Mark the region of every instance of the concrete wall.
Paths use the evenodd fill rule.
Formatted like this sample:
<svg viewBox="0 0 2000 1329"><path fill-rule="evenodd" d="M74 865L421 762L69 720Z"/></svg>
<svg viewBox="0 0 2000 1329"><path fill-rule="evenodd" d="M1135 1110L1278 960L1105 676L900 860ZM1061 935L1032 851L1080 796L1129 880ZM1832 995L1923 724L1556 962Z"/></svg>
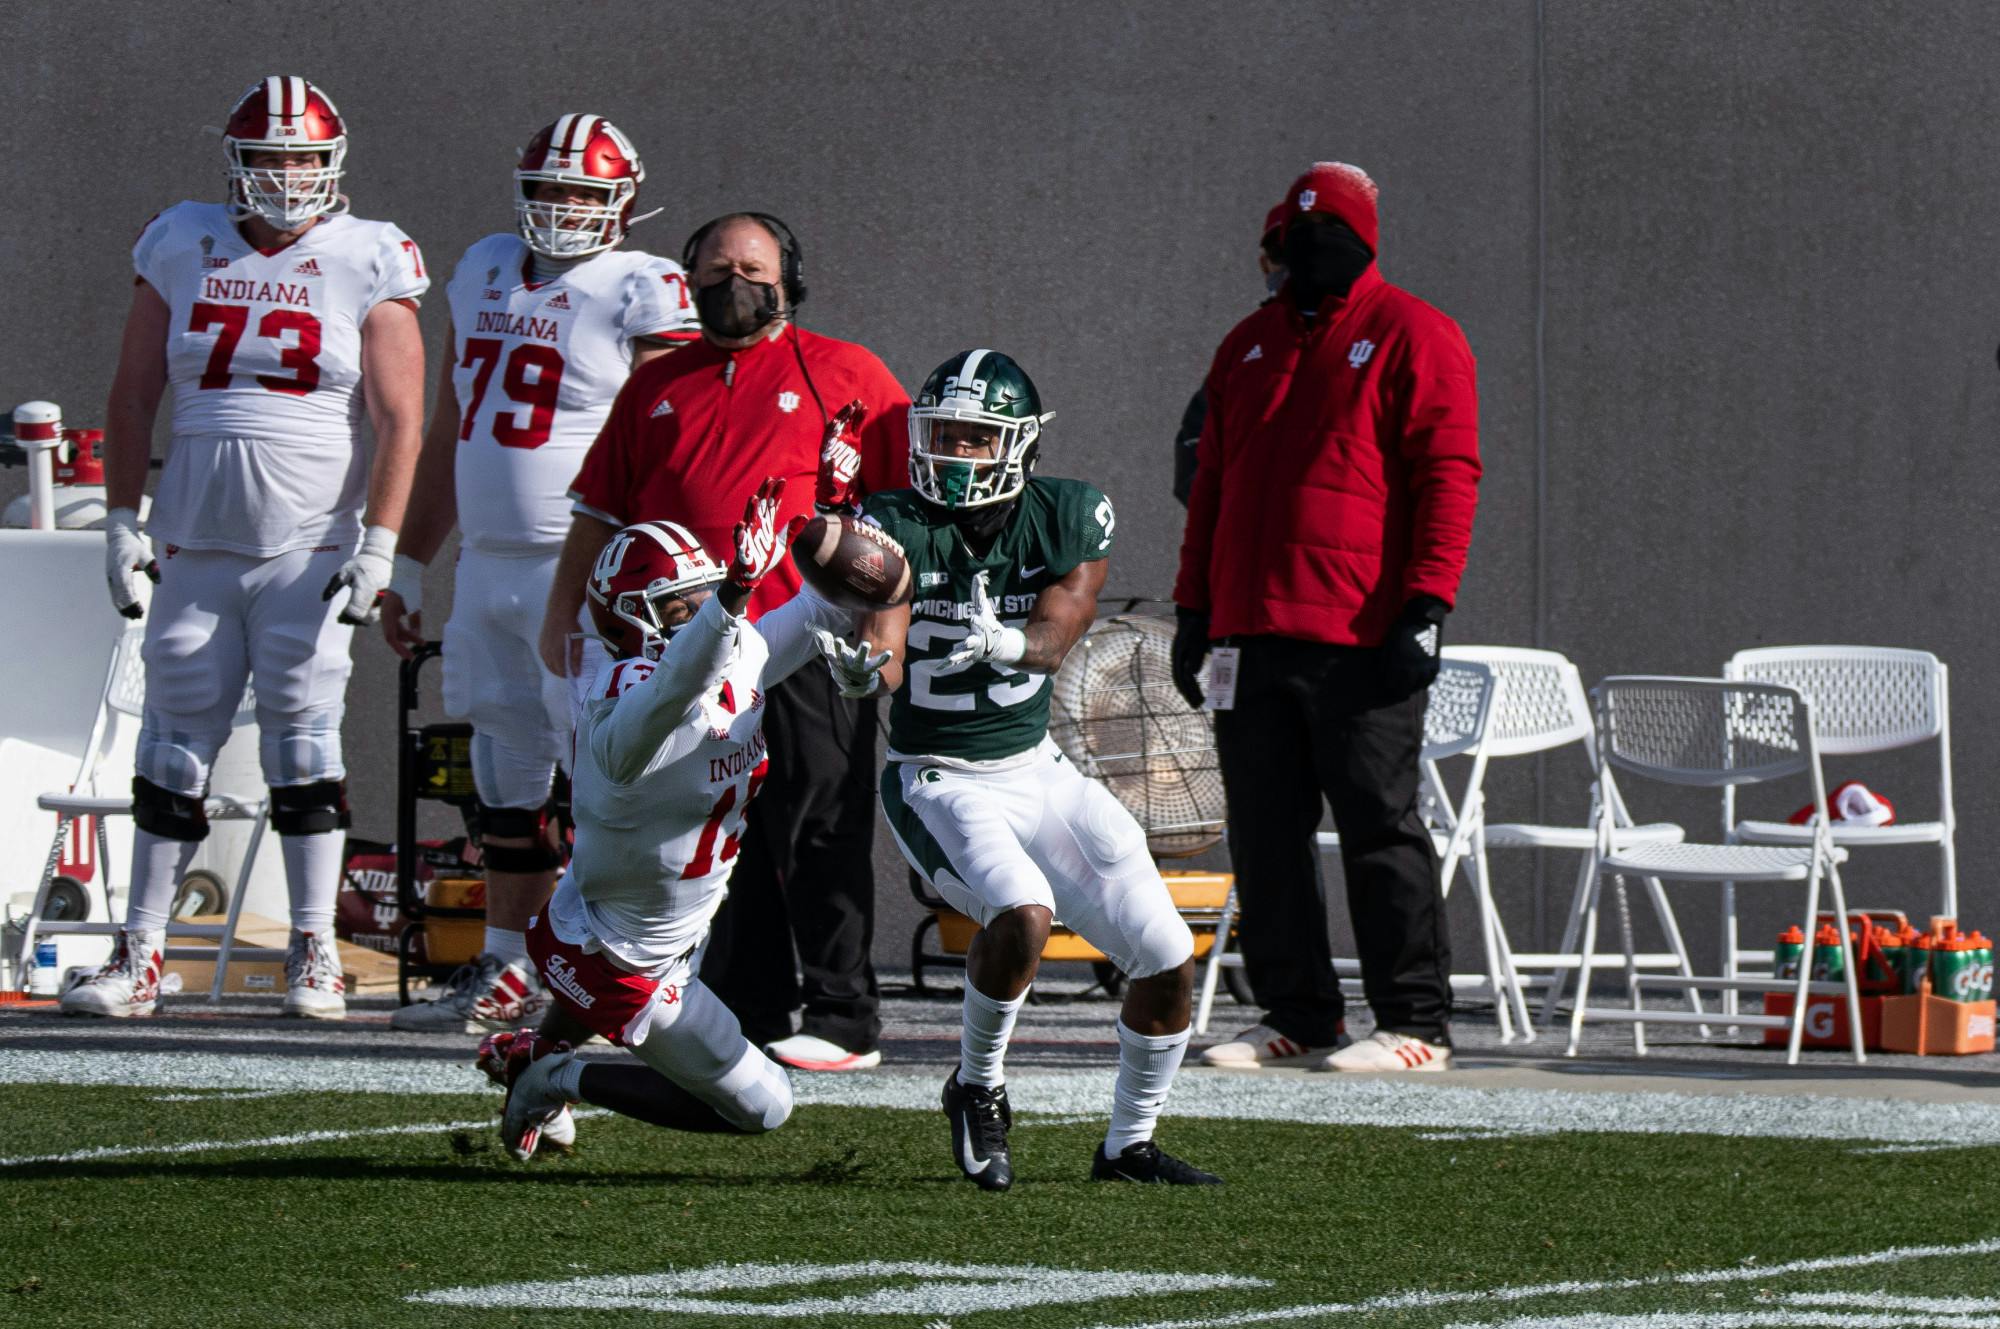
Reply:
<svg viewBox="0 0 2000 1329"><path fill-rule="evenodd" d="M813 293L807 325L872 345L909 385L947 353L975 342L1013 350L1058 412L1046 464L1102 483L1121 510L1111 590L1141 597L1167 594L1181 518L1168 493L1168 439L1217 339L1258 297L1253 235L1264 210L1305 162L1327 156L1363 163L1382 185L1384 272L1460 319L1480 360L1487 476L1469 576L1448 640L1548 644L1573 653L1590 678L1615 670L1712 672L1740 645L1828 639L1927 646L1953 663L1968 915L2000 922L1985 874L2000 712L1990 701L1980 597L1999 569L1982 505L1993 486L1992 254L2000 167L1980 148L2000 91L1989 58L2000 15L1976 3L1397 3L966 7L886 4L572 5L548 28L523 6L351 2L256 23L232 5L17 7L0 17L12 131L0 233L16 326L0 364L0 404L46 395L82 424L98 418L126 298L130 236L162 204L219 192L219 147L202 133L254 76L303 71L329 88L350 120L355 211L402 223L441 272L476 237L507 225L512 152L539 124L570 108L605 112L633 134L651 170L643 245L669 253L706 216L745 205L780 212L804 238ZM360 643L347 731L360 827L388 834L393 675L379 642ZM1520 945L1558 921L1570 867L1509 868L1502 891ZM1539 787L1531 770L1495 775L1497 815L1579 809L1581 764L1555 762ZM1857 865L1855 894L1927 910L1927 860ZM899 869L884 857L882 955L901 955L908 927ZM1893 762L1861 772L1919 811L1930 801L1921 765ZM449 600L442 574L429 586L437 621ZM434 351L444 323L435 299L425 313ZM1708 826L1710 803L1667 805Z"/></svg>

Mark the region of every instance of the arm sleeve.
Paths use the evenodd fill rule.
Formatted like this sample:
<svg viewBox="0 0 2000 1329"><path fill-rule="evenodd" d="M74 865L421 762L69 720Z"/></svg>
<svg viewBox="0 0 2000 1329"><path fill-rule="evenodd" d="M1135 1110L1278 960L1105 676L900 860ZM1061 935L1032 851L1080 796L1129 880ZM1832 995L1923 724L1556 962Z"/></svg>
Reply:
<svg viewBox="0 0 2000 1329"><path fill-rule="evenodd" d="M743 620L728 615L713 595L693 618L675 633L652 674L623 693L608 717L592 729L590 740L595 760L609 779L628 785L684 756L704 738L704 726L685 723L702 698L716 691L732 657Z"/></svg>
<svg viewBox="0 0 2000 1329"><path fill-rule="evenodd" d="M627 343L640 337L670 342L690 341L700 338L700 329L683 271L677 263L663 258L654 258L633 272L627 283L626 300L622 312L621 335Z"/></svg>
<svg viewBox="0 0 2000 1329"><path fill-rule="evenodd" d="M817 627L842 636L855 627L855 614L819 598L809 585L803 585L795 596L758 619L756 629L765 639L770 654L761 681L768 690L818 657L818 649L811 630Z"/></svg>
<svg viewBox="0 0 2000 1329"><path fill-rule="evenodd" d="M1212 604L1209 570L1220 506L1225 446L1222 425L1224 416L1221 367L1228 342L1224 341L1205 381L1206 412L1196 450L1196 466L1189 494L1179 570L1172 598L1179 607L1206 612Z"/></svg>
<svg viewBox="0 0 2000 1329"><path fill-rule="evenodd" d="M1409 402L1400 449L1408 470L1411 501L1410 546L1404 573L1403 599L1429 594L1453 605L1469 549L1482 465L1479 455L1475 361L1458 325L1447 320L1413 345L1406 388Z"/></svg>
<svg viewBox="0 0 2000 1329"><path fill-rule="evenodd" d="M381 243L378 249L374 287L368 301L369 309L386 300L405 300L415 303L428 289L430 281L421 253L416 243L392 223L383 223Z"/></svg>
<svg viewBox="0 0 2000 1329"><path fill-rule="evenodd" d="M636 377L628 378L618 392L597 438L593 441L568 492L575 510L618 527L628 524L627 512L632 480L629 460L634 448L638 405L634 391Z"/></svg>
<svg viewBox="0 0 2000 1329"><path fill-rule="evenodd" d="M908 488L908 417L911 399L884 364L871 355L872 369L857 394L869 408L869 416L862 428L861 449L863 455L861 487L868 494ZM845 403L829 403L830 410Z"/></svg>

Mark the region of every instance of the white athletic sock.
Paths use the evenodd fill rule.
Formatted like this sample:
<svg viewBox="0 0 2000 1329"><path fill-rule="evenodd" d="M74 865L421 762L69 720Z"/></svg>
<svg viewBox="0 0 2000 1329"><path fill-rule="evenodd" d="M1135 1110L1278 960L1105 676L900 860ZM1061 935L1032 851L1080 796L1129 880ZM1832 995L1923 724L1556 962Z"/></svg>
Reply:
<svg viewBox="0 0 2000 1329"><path fill-rule="evenodd" d="M484 932L483 951L499 958L505 964L526 964L529 954L524 931L501 929L488 924Z"/></svg>
<svg viewBox="0 0 2000 1329"><path fill-rule="evenodd" d="M333 936L335 905L341 879L346 836L344 831L335 830L321 833L279 836L290 898L291 928L302 933L314 933L330 940Z"/></svg>
<svg viewBox="0 0 2000 1329"><path fill-rule="evenodd" d="M980 992L969 981L965 984L961 1040L961 1060L958 1072L959 1084L997 1087L1004 1083L1003 1060L1016 1018L1026 998L1026 992L1009 1001L998 1000Z"/></svg>
<svg viewBox="0 0 2000 1329"><path fill-rule="evenodd" d="M1121 1019L1117 1024L1120 1054L1111 1120L1104 1147L1107 1158L1116 1159L1128 1146L1151 1139L1172 1081L1182 1061L1191 1034L1188 1029L1162 1036L1146 1036L1129 1029Z"/></svg>
<svg viewBox="0 0 2000 1329"><path fill-rule="evenodd" d="M142 829L135 829L133 833L131 888L124 925L129 930L158 934L166 926L180 882L199 842L169 839Z"/></svg>

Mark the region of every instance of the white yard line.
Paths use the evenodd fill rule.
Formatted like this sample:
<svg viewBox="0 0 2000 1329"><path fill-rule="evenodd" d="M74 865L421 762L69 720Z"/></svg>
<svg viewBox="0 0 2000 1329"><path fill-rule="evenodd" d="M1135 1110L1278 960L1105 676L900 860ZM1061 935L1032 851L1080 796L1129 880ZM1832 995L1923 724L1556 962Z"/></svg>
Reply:
<svg viewBox="0 0 2000 1329"><path fill-rule="evenodd" d="M302 1132L243 1140L200 1140L172 1143L96 1147L54 1154L0 1158L0 1168L59 1163L91 1162L119 1158L155 1155L175 1155L227 1151L275 1149L358 1138L425 1134L456 1130L493 1130L495 1123L491 1116L469 1120L407 1124L364 1128ZM574 1111L578 1119L609 1115L604 1109Z"/></svg>
<svg viewBox="0 0 2000 1329"><path fill-rule="evenodd" d="M1613 1291L1759 1281L1781 1276L1881 1266L1923 1259L2000 1253L2000 1238L1957 1245L1892 1248L1858 1255L1813 1258L1771 1265L1755 1264L1661 1276L1585 1282L1571 1281L1458 1292L1413 1292L1387 1295L1353 1303L1321 1303L1211 1317L1119 1325L1099 1325L1095 1329L1226 1329L1237 1326L1478 1302L1505 1302ZM1545 1326L1566 1325L1581 1329L1587 1320L1573 1317L1508 1323L1511 1329L1527 1329L1531 1323ZM1664 1329L1682 1322L1656 1318L1630 1320L1631 1325L1656 1325ZM1794 1311L1789 1319L1745 1323L1808 1324L1797 1316L1813 1313ZM1906 1317L1886 1324L1916 1324ZM1969 1324L1963 1320L1949 1320L1942 1323Z"/></svg>

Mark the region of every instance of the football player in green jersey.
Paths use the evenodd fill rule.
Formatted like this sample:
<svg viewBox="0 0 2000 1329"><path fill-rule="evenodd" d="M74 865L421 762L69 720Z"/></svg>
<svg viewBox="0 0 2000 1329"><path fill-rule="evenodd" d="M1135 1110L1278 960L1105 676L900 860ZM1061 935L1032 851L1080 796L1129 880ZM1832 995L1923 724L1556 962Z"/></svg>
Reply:
<svg viewBox="0 0 2000 1329"><path fill-rule="evenodd" d="M984 1190L1005 1190L1013 1178L1006 1133L1012 1117L1001 1067L1008 1039L1056 917L1101 950L1131 979L1117 1028L1120 1057L1110 1129L1091 1166L1094 1179L1211 1185L1219 1179L1161 1151L1151 1136L1188 1041L1193 970L1191 933L1176 911L1136 821L1103 786L1079 773L1047 736L1051 675L1093 620L1115 526L1111 502L1088 483L1031 476L1046 415L1029 377L1008 356L982 348L953 356L930 375L910 412L912 490L869 496L863 512L903 546L913 576L912 602L863 617L854 646L822 633L820 646L849 695L890 694L890 743L880 791L887 819L906 858L944 899L982 926L969 951L960 1060L942 1094L959 1167Z"/></svg>

